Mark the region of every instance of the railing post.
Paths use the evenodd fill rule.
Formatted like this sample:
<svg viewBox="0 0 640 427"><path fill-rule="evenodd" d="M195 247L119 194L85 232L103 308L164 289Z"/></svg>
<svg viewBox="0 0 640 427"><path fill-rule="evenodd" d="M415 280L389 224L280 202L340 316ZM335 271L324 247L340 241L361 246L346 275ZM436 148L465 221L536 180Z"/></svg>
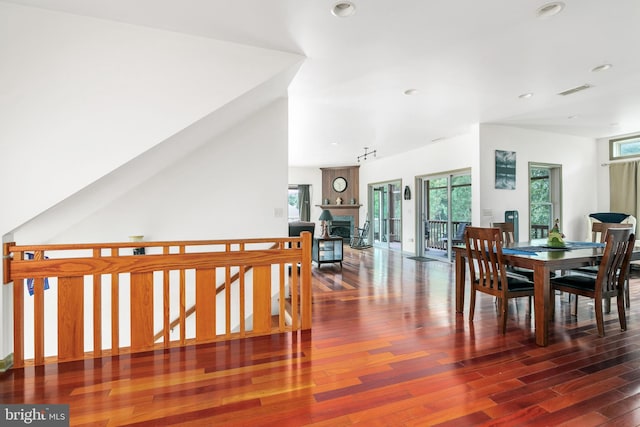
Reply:
<svg viewBox="0 0 640 427"><path fill-rule="evenodd" d="M24 366L24 355L25 351L24 342L24 279L19 279L17 280L13 280L13 311L14 355L14 368L20 368ZM24 254L23 252L15 252L13 258L14 261L19 261L23 260ZM5 269L5 273L9 272ZM6 280L9 280L10 275Z"/></svg>
<svg viewBox="0 0 640 427"><path fill-rule="evenodd" d="M301 303L301 329L306 330L311 329L312 321L312 290L311 279L312 257L311 253L312 243L312 237L311 232L301 232L302 246L302 256L300 269L301 273L301 289L300 293Z"/></svg>
<svg viewBox="0 0 640 427"><path fill-rule="evenodd" d="M33 298L34 302L34 355L35 365L43 365L45 352L44 345L45 341L44 336L44 326L45 322L44 313L44 278L33 278L33 290L34 294ZM44 254L42 250L34 251L34 260L39 261L44 260Z"/></svg>
<svg viewBox="0 0 640 427"><path fill-rule="evenodd" d="M16 244L13 242L8 242L3 244L3 284L7 284L10 283L10 278L11 254L8 248Z"/></svg>

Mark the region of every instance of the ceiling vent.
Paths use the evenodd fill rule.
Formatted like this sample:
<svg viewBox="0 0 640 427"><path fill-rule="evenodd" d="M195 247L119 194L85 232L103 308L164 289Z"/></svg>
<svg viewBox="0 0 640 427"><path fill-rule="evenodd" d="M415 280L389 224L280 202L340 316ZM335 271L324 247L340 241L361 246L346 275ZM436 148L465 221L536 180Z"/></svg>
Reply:
<svg viewBox="0 0 640 427"><path fill-rule="evenodd" d="M593 86L589 84L585 84L580 86L569 89L562 92L558 93L558 95L566 96L569 95L588 89L592 87Z"/></svg>
<svg viewBox="0 0 640 427"><path fill-rule="evenodd" d="M547 18L558 14L564 9L565 5L563 2L558 1L550 3L544 5L537 10L537 14L539 18Z"/></svg>

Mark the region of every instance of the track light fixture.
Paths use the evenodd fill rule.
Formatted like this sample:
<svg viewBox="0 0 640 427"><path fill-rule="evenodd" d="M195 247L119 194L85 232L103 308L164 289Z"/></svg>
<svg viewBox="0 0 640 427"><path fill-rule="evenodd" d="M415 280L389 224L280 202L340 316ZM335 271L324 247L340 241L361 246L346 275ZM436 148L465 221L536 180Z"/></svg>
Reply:
<svg viewBox="0 0 640 427"><path fill-rule="evenodd" d="M357 158L358 164L361 160L362 159L366 161L368 156L373 155L373 157L376 157L376 151L378 150L368 151L369 147L364 147L364 154L362 155L357 156Z"/></svg>

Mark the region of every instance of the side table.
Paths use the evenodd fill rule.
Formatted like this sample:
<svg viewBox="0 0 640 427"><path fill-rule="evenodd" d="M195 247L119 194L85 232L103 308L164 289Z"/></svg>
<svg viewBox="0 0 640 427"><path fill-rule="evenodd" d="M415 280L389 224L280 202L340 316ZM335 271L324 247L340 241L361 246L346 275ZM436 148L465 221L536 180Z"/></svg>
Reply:
<svg viewBox="0 0 640 427"><path fill-rule="evenodd" d="M342 269L343 251L343 238L339 236L332 236L328 238L316 237L313 239L312 252L312 260L317 263L318 267L320 267L322 263L334 263L338 262Z"/></svg>

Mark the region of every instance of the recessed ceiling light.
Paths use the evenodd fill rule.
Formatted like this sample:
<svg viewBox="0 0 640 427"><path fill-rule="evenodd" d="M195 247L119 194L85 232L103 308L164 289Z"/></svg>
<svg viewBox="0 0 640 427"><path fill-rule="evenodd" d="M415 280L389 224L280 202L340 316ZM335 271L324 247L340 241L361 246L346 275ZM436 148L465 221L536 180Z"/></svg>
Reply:
<svg viewBox="0 0 640 427"><path fill-rule="evenodd" d="M607 70L611 68L612 68L612 64L604 64L597 66L592 69L591 68L591 72L598 72Z"/></svg>
<svg viewBox="0 0 640 427"><path fill-rule="evenodd" d="M348 17L352 16L355 12L355 6L352 2L348 1L342 1L335 4L331 10L333 15L339 17Z"/></svg>
<svg viewBox="0 0 640 427"><path fill-rule="evenodd" d="M419 91L417 89L413 88L412 88L404 91L404 94L408 96L410 96L418 94Z"/></svg>
<svg viewBox="0 0 640 427"><path fill-rule="evenodd" d="M524 93L520 95L519 94L519 98L523 99L527 99L532 97L533 95L533 93Z"/></svg>
<svg viewBox="0 0 640 427"><path fill-rule="evenodd" d="M537 9L537 14L538 18L547 18L558 14L564 9L565 5L563 2L552 2L544 5Z"/></svg>

